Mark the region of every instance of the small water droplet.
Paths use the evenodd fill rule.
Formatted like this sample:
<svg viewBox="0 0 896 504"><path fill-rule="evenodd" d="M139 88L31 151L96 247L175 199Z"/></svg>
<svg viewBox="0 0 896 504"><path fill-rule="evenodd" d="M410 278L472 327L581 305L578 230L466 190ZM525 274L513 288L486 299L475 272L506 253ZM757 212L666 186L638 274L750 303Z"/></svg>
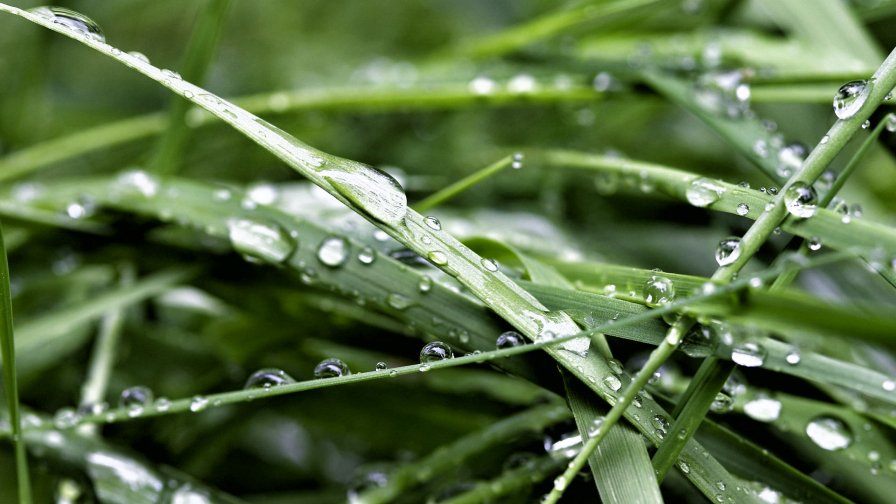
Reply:
<svg viewBox="0 0 896 504"><path fill-rule="evenodd" d="M498 270L498 266L496 262L492 259L487 258L483 258L481 261L481 265L487 270L491 272L495 272Z"/></svg>
<svg viewBox="0 0 896 504"><path fill-rule="evenodd" d="M715 258L719 266L725 266L733 263L740 257L741 251L740 246L741 238L732 236L720 241L715 252Z"/></svg>
<svg viewBox="0 0 896 504"><path fill-rule="evenodd" d="M350 370L347 364L338 358L329 358L323 360L315 366L313 373L314 377L318 379L345 376L351 374Z"/></svg>
<svg viewBox="0 0 896 504"><path fill-rule="evenodd" d="M736 208L736 211L737 215L741 216L745 216L749 213L750 209L748 205L745 203L739 203Z"/></svg>
<svg viewBox="0 0 896 504"><path fill-rule="evenodd" d="M705 207L717 201L726 190L722 185L709 179L700 177L690 182L686 190L686 198L690 204L699 207Z"/></svg>
<svg viewBox="0 0 896 504"><path fill-rule="evenodd" d="M775 399L767 397L758 397L744 404L744 413L755 420L763 422L773 422L779 418L782 406L781 402Z"/></svg>
<svg viewBox="0 0 896 504"><path fill-rule="evenodd" d="M785 359L786 362L791 365L796 365L800 363L801 357L800 353L796 350L791 350L786 354Z"/></svg>
<svg viewBox="0 0 896 504"><path fill-rule="evenodd" d="M469 91L475 95L482 96L490 95L496 91L498 86L496 82L488 77L478 76L470 81L469 86L468 84Z"/></svg>
<svg viewBox="0 0 896 504"><path fill-rule="evenodd" d="M414 305L413 300L407 297L400 294L395 293L391 293L387 295L386 300L387 305L394 309L399 310L403 310L409 307Z"/></svg>
<svg viewBox="0 0 896 504"><path fill-rule="evenodd" d="M367 265L372 264L375 260L376 256L376 252L372 248L368 247L364 247L358 254L357 258L360 263Z"/></svg>
<svg viewBox="0 0 896 504"><path fill-rule="evenodd" d="M610 73L606 72L599 72L594 78L592 84L594 89L599 92L605 92L611 89L615 83L615 79Z"/></svg>
<svg viewBox="0 0 896 504"><path fill-rule="evenodd" d="M678 463L679 468L683 474L688 474L690 471L690 467L688 463L684 461L679 461L679 465Z"/></svg>
<svg viewBox="0 0 896 504"><path fill-rule="evenodd" d="M871 125L871 124L870 120L866 120L861 124L862 129L868 129Z"/></svg>
<svg viewBox="0 0 896 504"><path fill-rule="evenodd" d="M830 138L829 135L824 135L820 140L819 144L826 144L828 143Z"/></svg>
<svg viewBox="0 0 896 504"><path fill-rule="evenodd" d="M145 386L133 386L123 390L119 398L119 407L132 408L136 406L143 407L152 402L154 396L152 390Z"/></svg>
<svg viewBox="0 0 896 504"><path fill-rule="evenodd" d="M840 87L834 97L833 104L835 113L839 119L843 120L848 119L861 109L867 99L871 86L869 81L861 80L855 80L847 83Z"/></svg>
<svg viewBox="0 0 896 504"><path fill-rule="evenodd" d="M807 242L808 249L812 251L819 251L822 247L822 240L818 237L811 237Z"/></svg>
<svg viewBox="0 0 896 504"><path fill-rule="evenodd" d="M710 406L710 410L715 413L727 413L731 411L733 407L733 399L729 395L719 392L715 397Z"/></svg>
<svg viewBox="0 0 896 504"><path fill-rule="evenodd" d="M204 410L208 407L209 403L208 399L206 397L199 395L192 397L189 407L190 411L195 412L199 412Z"/></svg>
<svg viewBox="0 0 896 504"><path fill-rule="evenodd" d="M524 73L523 74L519 74L513 77L508 81L507 86L508 91L518 94L529 94L534 92L538 88L538 83L532 75Z"/></svg>
<svg viewBox="0 0 896 504"><path fill-rule="evenodd" d="M511 168L515 170L520 170L523 166L524 155L520 152L515 152L512 157Z"/></svg>
<svg viewBox="0 0 896 504"><path fill-rule="evenodd" d="M265 221L253 219L236 218L228 220L228 235L234 249L241 254L248 260L254 262L266 262L274 264L282 263L295 251L298 245L294 238L279 225L272 221Z"/></svg>
<svg viewBox="0 0 896 504"><path fill-rule="evenodd" d="M388 367L386 363L382 361L376 363L375 368L378 371L386 370Z"/></svg>
<svg viewBox="0 0 896 504"><path fill-rule="evenodd" d="M53 422L54 426L58 429L67 429L77 425L81 417L73 408L64 407L66 408L61 408L54 413Z"/></svg>
<svg viewBox="0 0 896 504"><path fill-rule="evenodd" d="M171 405L171 401L165 397L161 397L156 400L154 404L157 411L164 412L169 410Z"/></svg>
<svg viewBox="0 0 896 504"><path fill-rule="evenodd" d="M116 197L127 195L139 195L148 198L155 196L158 192L160 184L158 179L153 175L141 170L129 170L122 173L117 177L113 191ZM116 194L120 191L123 195Z"/></svg>
<svg viewBox="0 0 896 504"><path fill-rule="evenodd" d="M246 194L249 199L254 202L261 205L272 205L279 199L279 189L274 185L269 183L263 182L254 184L248 187Z"/></svg>
<svg viewBox="0 0 896 504"><path fill-rule="evenodd" d="M896 381L888 379L884 381L883 381L881 385L881 388L885 391L889 392L893 392L896 388Z"/></svg>
<svg viewBox="0 0 896 504"><path fill-rule="evenodd" d="M424 223L430 228L437 231L442 229L440 221L436 217L432 216L425 216L424 219Z"/></svg>
<svg viewBox="0 0 896 504"><path fill-rule="evenodd" d="M763 365L766 355L766 350L761 346L752 342L747 342L732 348L731 357L732 361L741 366L748 367L758 367Z"/></svg>
<svg viewBox="0 0 896 504"><path fill-rule="evenodd" d="M798 218L804 219L814 216L817 211L817 194L814 188L810 185L797 181L787 189L784 196L786 207L789 213Z"/></svg>
<svg viewBox="0 0 896 504"><path fill-rule="evenodd" d="M288 384L295 383L295 379L281 369L275 368L264 368L255 372L249 376L244 386L244 389L267 389L278 386Z"/></svg>
<svg viewBox="0 0 896 504"><path fill-rule="evenodd" d="M885 129L889 132L896 132L896 114L888 114L886 118L886 122Z"/></svg>
<svg viewBox="0 0 896 504"><path fill-rule="evenodd" d="M497 349L501 349L519 346L525 343L524 337L519 333L515 331L506 331L499 335L496 341L496 345Z"/></svg>
<svg viewBox="0 0 896 504"><path fill-rule="evenodd" d="M144 54L138 51L130 51L128 54L134 59L146 64L150 64L150 61L148 57Z"/></svg>
<svg viewBox="0 0 896 504"><path fill-rule="evenodd" d="M455 357L450 346L440 341L435 341L426 344L421 350L419 357L421 363L427 363L436 362Z"/></svg>
<svg viewBox="0 0 896 504"><path fill-rule="evenodd" d="M613 375L608 375L602 380L605 387L614 392L618 392L621 388L622 384L620 380L617 376Z"/></svg>
<svg viewBox="0 0 896 504"><path fill-rule="evenodd" d="M337 236L329 236L322 241L317 252L317 256L321 263L329 267L334 268L342 266L348 259L350 251L350 244L345 238Z"/></svg>
<svg viewBox="0 0 896 504"><path fill-rule="evenodd" d="M423 275L418 283L418 292L425 294L431 291L433 284L433 280L428 276Z"/></svg>
<svg viewBox="0 0 896 504"><path fill-rule="evenodd" d="M841 420L832 416L822 415L814 418L806 425L805 432L814 443L824 450L833 451L846 448L851 445L853 438L853 434L847 425Z"/></svg>
<svg viewBox="0 0 896 504"><path fill-rule="evenodd" d="M645 301L648 305L653 307L662 305L671 302L675 296L675 288L673 282L667 277L657 275L653 275L647 279L642 290L642 294Z"/></svg>
<svg viewBox="0 0 896 504"><path fill-rule="evenodd" d="M594 419L588 427L588 437L594 437L600 434L601 429L606 417L600 416Z"/></svg>
<svg viewBox="0 0 896 504"><path fill-rule="evenodd" d="M707 73L700 76L694 88L695 98L698 104L703 108L713 113L733 119L745 118L750 112L749 104L751 95L750 85L744 81L744 74L739 71L728 71Z"/></svg>
<svg viewBox="0 0 896 504"><path fill-rule="evenodd" d="M54 23L65 27L70 31L98 42L105 42L104 34L98 24L86 16L78 12L68 9L60 7L38 7L28 11L50 20Z"/></svg>
<svg viewBox="0 0 896 504"><path fill-rule="evenodd" d="M440 266L447 264L448 260L447 256L444 252L440 251L432 251L427 254L427 259L435 265Z"/></svg>

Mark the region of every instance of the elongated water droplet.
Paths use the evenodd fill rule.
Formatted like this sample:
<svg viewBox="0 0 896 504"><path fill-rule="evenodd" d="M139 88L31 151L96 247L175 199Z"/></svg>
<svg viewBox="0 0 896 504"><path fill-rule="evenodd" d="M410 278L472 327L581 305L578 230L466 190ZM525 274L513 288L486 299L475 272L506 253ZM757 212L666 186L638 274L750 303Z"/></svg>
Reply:
<svg viewBox="0 0 896 504"><path fill-rule="evenodd" d="M281 369L275 368L263 368L250 375L245 384L244 389L268 389L272 387L288 384L295 383L295 379Z"/></svg>
<svg viewBox="0 0 896 504"><path fill-rule="evenodd" d="M740 256L741 252L740 245L741 239L738 237L729 237L720 241L716 249L715 258L719 266L725 266L734 263Z"/></svg>
<svg viewBox="0 0 896 504"><path fill-rule="evenodd" d="M234 249L241 254L248 260L254 262L266 262L274 264L282 263L297 249L297 242L278 223L252 219L235 218L228 221L228 235Z"/></svg>
<svg viewBox="0 0 896 504"><path fill-rule="evenodd" d="M192 397L189 408L193 412L197 412L205 410L209 406L209 401L206 397L199 395Z"/></svg>
<svg viewBox="0 0 896 504"><path fill-rule="evenodd" d="M686 190L686 197L689 203L698 207L705 207L719 200L722 194L726 191L725 187L718 183L706 178L701 177L690 182Z"/></svg>
<svg viewBox="0 0 896 504"><path fill-rule="evenodd" d="M863 105L867 99L871 86L869 82L864 80L855 80L847 83L840 87L834 97L833 104L835 113L839 119L847 119L853 116Z"/></svg>
<svg viewBox="0 0 896 504"><path fill-rule="evenodd" d="M414 304L413 300L407 297L400 294L395 293L391 293L387 295L386 300L387 305L397 310L402 310L406 309Z"/></svg>
<svg viewBox="0 0 896 504"><path fill-rule="evenodd" d="M746 367L758 367L763 365L766 356L766 352L765 348L755 343L749 342L736 346L732 349L731 356L732 361L739 365Z"/></svg>
<svg viewBox="0 0 896 504"><path fill-rule="evenodd" d="M773 422L779 418L782 406L781 402L775 399L767 397L758 397L744 404L744 413L755 420L763 422Z"/></svg>
<svg viewBox="0 0 896 504"><path fill-rule="evenodd" d="M822 415L814 418L807 424L805 431L808 436L813 442L824 450L833 451L843 449L851 445L853 438L853 434L847 425L841 420L832 416Z"/></svg>
<svg viewBox="0 0 896 504"><path fill-rule="evenodd" d="M258 204L263 205L272 205L279 199L279 190L275 185L263 182L254 184L248 187L246 194L249 199Z"/></svg>
<svg viewBox="0 0 896 504"><path fill-rule="evenodd" d="M499 335L496 341L496 345L497 349L501 349L519 346L525 343L524 337L519 333L515 331L506 331Z"/></svg>
<svg viewBox="0 0 896 504"><path fill-rule="evenodd" d="M441 230L441 223L436 217L432 216L425 216L424 219L424 223L430 228L434 230Z"/></svg>
<svg viewBox="0 0 896 504"><path fill-rule="evenodd" d="M321 172L321 176L332 185L337 192L359 208L373 219L391 226L395 226L402 222L407 211L407 197L401 185L391 176L380 170L358 163L343 161L339 169L331 169Z"/></svg>
<svg viewBox="0 0 896 504"><path fill-rule="evenodd" d="M338 358L328 358L316 365L313 372L315 378L330 378L344 376L351 374L350 370L347 364Z"/></svg>
<svg viewBox="0 0 896 504"><path fill-rule="evenodd" d="M101 29L98 24L86 16L78 12L66 8L58 7L37 7L29 11L50 20L54 23L65 27L70 31L90 39L100 42L105 42L105 37Z"/></svg>
<svg viewBox="0 0 896 504"><path fill-rule="evenodd" d="M643 287L642 293L645 301L649 306L659 306L671 302L675 296L675 290L673 282L668 278L663 276L653 275L647 279Z"/></svg>
<svg viewBox="0 0 896 504"><path fill-rule="evenodd" d="M610 390L614 392L619 391L622 385L621 381L617 376L613 375L607 375L603 380L603 384Z"/></svg>
<svg viewBox="0 0 896 504"><path fill-rule="evenodd" d="M817 211L817 194L813 186L797 181L788 188L784 196L786 207L789 213L798 218L802 219L811 217L815 215Z"/></svg>
<svg viewBox="0 0 896 504"><path fill-rule="evenodd" d="M454 357L453 352L450 346L440 341L435 341L427 344L423 347L420 353L420 363L426 363L437 362L442 360L449 359Z"/></svg>
<svg viewBox="0 0 896 504"><path fill-rule="evenodd" d="M496 262L492 259L488 258L483 258L481 261L481 265L488 271L492 272L496 272L498 270L498 266Z"/></svg>
<svg viewBox="0 0 896 504"><path fill-rule="evenodd" d="M427 257L429 261L438 266L447 264L448 259L446 254L441 251L433 251L429 253L428 252Z"/></svg>
<svg viewBox="0 0 896 504"><path fill-rule="evenodd" d="M329 267L336 268L342 266L348 259L350 251L350 243L344 238L336 236L331 236L324 239L321 243L317 252L317 256L321 263Z"/></svg>

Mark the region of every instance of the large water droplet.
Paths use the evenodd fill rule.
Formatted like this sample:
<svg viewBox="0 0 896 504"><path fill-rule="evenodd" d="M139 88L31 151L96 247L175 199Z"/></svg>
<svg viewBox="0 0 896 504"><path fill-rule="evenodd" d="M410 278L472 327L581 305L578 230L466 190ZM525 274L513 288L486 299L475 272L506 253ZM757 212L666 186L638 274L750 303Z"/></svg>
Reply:
<svg viewBox="0 0 896 504"><path fill-rule="evenodd" d="M500 334L496 341L496 345L497 349L501 349L519 346L525 343L524 337L519 333L515 331L507 331L501 334Z"/></svg>
<svg viewBox="0 0 896 504"><path fill-rule="evenodd" d="M365 165L345 161L341 164L339 169L331 169L323 171L321 175L341 195L354 204L361 210L374 219L392 226L401 223L407 211L407 197L401 185L392 177L384 172Z"/></svg>
<svg viewBox="0 0 896 504"><path fill-rule="evenodd" d="M867 99L871 86L869 82L864 80L855 80L847 83L840 87L834 97L833 104L835 113L839 119L847 119L853 116L863 105Z"/></svg>
<svg viewBox="0 0 896 504"><path fill-rule="evenodd" d="M341 360L336 358L328 358L316 365L313 372L315 378L330 378L344 376L351 374L350 370L347 364Z"/></svg>
<svg viewBox="0 0 896 504"><path fill-rule="evenodd" d="M66 27L68 30L87 38L100 42L105 42L104 34L98 24L86 16L78 12L68 9L60 7L37 7L29 11L50 20L54 23Z"/></svg>
<svg viewBox="0 0 896 504"><path fill-rule="evenodd" d="M245 384L244 389L268 389L272 387L288 384L295 383L295 379L281 369L273 368L263 368L250 375Z"/></svg>
<svg viewBox="0 0 896 504"><path fill-rule="evenodd" d="M436 362L454 357L453 352L450 347L450 346L440 341L435 341L427 344L423 347L420 353L420 363L427 363Z"/></svg>
<svg viewBox="0 0 896 504"><path fill-rule="evenodd" d="M725 187L718 183L706 178L701 177L691 181L686 190L686 197L689 203L698 207L705 207L717 201L720 197L726 191Z"/></svg>
<svg viewBox="0 0 896 504"><path fill-rule="evenodd" d="M725 266L734 263L740 256L741 252L740 245L741 239L737 237L729 237L720 241L715 252L715 258L719 266Z"/></svg>
<svg viewBox="0 0 896 504"><path fill-rule="evenodd" d="M805 432L814 443L823 449L831 451L847 448L853 442L853 434L847 425L841 420L832 416L822 415L812 419L806 426Z"/></svg>
<svg viewBox="0 0 896 504"><path fill-rule="evenodd" d="M276 264L283 262L295 251L298 243L281 226L275 223L252 219L235 218L228 221L228 235L234 249L252 262L266 262Z"/></svg>
<svg viewBox="0 0 896 504"><path fill-rule="evenodd" d="M764 347L752 342L748 342L743 344L735 346L732 350L731 355L731 360L737 364L746 367L758 367L763 365L767 353Z"/></svg>
<svg viewBox="0 0 896 504"><path fill-rule="evenodd" d="M746 415L758 421L765 422L773 422L779 418L782 406L781 402L775 399L767 397L758 397L744 404L743 410Z"/></svg>
<svg viewBox="0 0 896 504"><path fill-rule="evenodd" d="M671 302L675 295L675 290L674 285L670 279L663 276L653 275L647 279L643 287L643 296L646 303L650 306L659 306Z"/></svg>
<svg viewBox="0 0 896 504"><path fill-rule="evenodd" d="M154 396L152 390L145 386L134 386L124 389L121 393L119 400L119 406L127 408L138 407L144 407L153 401Z"/></svg>
<svg viewBox="0 0 896 504"><path fill-rule="evenodd" d="M811 217L815 215L817 211L817 194L814 187L803 182L797 181L788 188L784 196L786 207L789 213L798 218L802 219Z"/></svg>
<svg viewBox="0 0 896 504"><path fill-rule="evenodd" d="M348 258L350 251L350 243L344 238L336 236L331 236L324 239L321 243L317 252L317 256L321 263L327 266L335 268L344 265Z"/></svg>
<svg viewBox="0 0 896 504"><path fill-rule="evenodd" d="M425 216L424 219L424 223L430 228L434 230L441 230L441 224L437 217L431 216Z"/></svg>

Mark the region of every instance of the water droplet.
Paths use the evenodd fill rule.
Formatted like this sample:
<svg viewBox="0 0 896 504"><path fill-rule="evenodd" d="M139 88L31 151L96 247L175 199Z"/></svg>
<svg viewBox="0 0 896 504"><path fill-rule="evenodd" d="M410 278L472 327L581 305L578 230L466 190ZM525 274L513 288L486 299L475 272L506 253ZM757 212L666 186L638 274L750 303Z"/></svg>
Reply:
<svg viewBox="0 0 896 504"><path fill-rule="evenodd" d="M741 216L745 216L749 213L750 209L748 205L745 203L739 203L736 207L736 211L737 215Z"/></svg>
<svg viewBox="0 0 896 504"><path fill-rule="evenodd" d="M706 73L699 77L694 89L696 101L701 107L713 113L735 119L747 116L750 112L749 103L751 95L750 85L743 81L744 75L739 71L727 71L729 72Z"/></svg>
<svg viewBox="0 0 896 504"><path fill-rule="evenodd" d="M483 258L481 261L482 266L487 270L491 272L495 272L498 270L498 266L496 262L492 259L487 258Z"/></svg>
<svg viewBox="0 0 896 504"><path fill-rule="evenodd" d="M761 346L752 342L748 342L743 344L735 346L732 350L731 355L731 360L740 366L749 367L758 367L763 365L766 355L766 350Z"/></svg>
<svg viewBox="0 0 896 504"><path fill-rule="evenodd" d="M378 371L382 371L387 369L388 367L386 363L382 361L376 363L375 368Z"/></svg>
<svg viewBox="0 0 896 504"><path fill-rule="evenodd" d="M838 118L844 120L853 116L863 105L867 99L871 86L869 82L864 80L855 80L847 83L840 87L834 97L833 103L834 111Z"/></svg>
<svg viewBox="0 0 896 504"><path fill-rule="evenodd" d="M686 190L686 197L689 203L698 207L705 207L717 201L726 190L723 186L718 183L706 178L698 178L690 182Z"/></svg>
<svg viewBox="0 0 896 504"><path fill-rule="evenodd" d="M391 293L387 295L386 300L387 305L397 310L403 310L409 307L414 305L413 300L407 297L400 294L395 293Z"/></svg>
<svg viewBox="0 0 896 504"><path fill-rule="evenodd" d="M171 401L164 397L159 397L155 402L155 407L157 411L164 412L169 410L171 405Z"/></svg>
<svg viewBox="0 0 896 504"><path fill-rule="evenodd" d="M430 228L437 231L442 229L440 221L436 217L432 216L425 216L424 219L424 223Z"/></svg>
<svg viewBox="0 0 896 504"><path fill-rule="evenodd" d="M349 241L344 238L336 236L331 236L324 239L321 243L317 252L317 256L321 263L329 267L336 268L341 266L348 260L350 249Z"/></svg>
<svg viewBox="0 0 896 504"><path fill-rule="evenodd" d="M851 445L853 438L853 434L847 425L841 420L832 416L822 415L812 419L807 425L805 429L806 433L813 442L824 450L832 451L846 448Z"/></svg>
<svg viewBox="0 0 896 504"><path fill-rule="evenodd" d="M729 395L719 392L715 397L710 406L710 410L715 413L727 413L731 411L733 407L733 399Z"/></svg>
<svg viewBox="0 0 896 504"><path fill-rule="evenodd" d="M426 363L436 362L454 357L452 350L450 346L440 341L435 341L427 344L423 347L420 353L420 362L425 364Z"/></svg>
<svg viewBox="0 0 896 504"><path fill-rule="evenodd" d="M288 384L295 383L295 379L281 369L273 368L263 368L250 375L245 384L243 389L268 389L277 386Z"/></svg>
<svg viewBox="0 0 896 504"><path fill-rule="evenodd" d="M512 157L511 168L515 170L520 170L523 166L524 155L520 152L515 152Z"/></svg>
<svg viewBox="0 0 896 504"><path fill-rule="evenodd" d="M817 211L817 193L813 187L802 182L797 181L788 188L784 196L786 207L789 213L798 218L804 219L814 216Z"/></svg>
<svg viewBox="0 0 896 504"><path fill-rule="evenodd" d="M66 206L65 212L68 217L72 219L78 219L87 218L93 215L96 210L96 204L92 199L88 198L82 197Z"/></svg>
<svg viewBox="0 0 896 504"><path fill-rule="evenodd" d="M28 11L50 20L54 23L65 27L70 31L98 42L105 42L105 38L103 33L98 24L86 16L78 12L68 9L60 7L38 7Z"/></svg>
<svg viewBox="0 0 896 504"><path fill-rule="evenodd" d="M741 252L740 245L741 239L738 237L729 237L720 241L715 252L715 258L719 266L725 266L734 263L740 256Z"/></svg>
<svg viewBox="0 0 896 504"><path fill-rule="evenodd" d="M614 392L620 391L622 384L620 380L617 376L613 375L608 375L602 380L605 387Z"/></svg>
<svg viewBox="0 0 896 504"><path fill-rule="evenodd" d="M824 135L820 140L819 144L826 144L828 143L830 138L829 135Z"/></svg>
<svg viewBox="0 0 896 504"><path fill-rule="evenodd" d="M364 247L358 254L358 261L366 265L372 264L375 260L376 256L376 252L372 248L368 247Z"/></svg>
<svg viewBox="0 0 896 504"><path fill-rule="evenodd" d="M470 81L469 86L469 91L474 94L480 96L485 96L494 93L497 89L497 83L493 80L487 77L479 76Z"/></svg>
<svg viewBox="0 0 896 504"><path fill-rule="evenodd" d="M159 180L153 175L141 170L130 170L122 173L116 178L116 184L113 190L116 192L120 190L125 195L137 194L147 198L155 196L158 192L159 186ZM116 193L115 196L120 196Z"/></svg>
<svg viewBox="0 0 896 504"><path fill-rule="evenodd" d="M350 370L347 364L338 358L329 358L322 361L315 366L313 373L314 377L318 379L345 376L351 374Z"/></svg>
<svg viewBox="0 0 896 504"><path fill-rule="evenodd" d="M524 337L519 333L515 331L507 331L500 334L496 341L496 345L497 349L501 349L519 346L525 343Z"/></svg>
<svg viewBox="0 0 896 504"><path fill-rule="evenodd" d="M786 362L791 365L796 365L800 363L801 357L800 353L796 350L792 350L786 354L785 359Z"/></svg>
<svg viewBox="0 0 896 504"><path fill-rule="evenodd" d="M257 204L266 205L271 205L275 203L279 197L279 190L275 185L263 182L254 184L248 187L246 194L249 199Z"/></svg>
<svg viewBox="0 0 896 504"><path fill-rule="evenodd" d="M690 471L690 467L688 463L684 461L679 461L678 465L680 470L684 474L688 474Z"/></svg>
<svg viewBox="0 0 896 504"><path fill-rule="evenodd" d="M605 420L605 417L601 416L595 418L588 427L587 433L589 437L594 437L600 434L601 428Z"/></svg>
<svg viewBox="0 0 896 504"><path fill-rule="evenodd" d="M428 364L424 364L419 367L419 372L423 373L428 372L431 368L432 367Z"/></svg>
<svg viewBox="0 0 896 504"><path fill-rule="evenodd" d="M896 132L896 114L888 114L886 118L886 122L885 129L889 132Z"/></svg>
<svg viewBox="0 0 896 504"><path fill-rule="evenodd" d="M508 81L507 88L510 92L518 94L528 94L532 93L537 89L538 85L537 81L532 75L523 73L515 76Z"/></svg>
<svg viewBox="0 0 896 504"><path fill-rule="evenodd" d="M668 431L670 426L670 423L668 419L662 415L655 415L651 422L655 429L663 433L663 437Z"/></svg>
<svg viewBox="0 0 896 504"><path fill-rule="evenodd" d="M382 171L359 163L354 163L342 160L340 169L332 169L323 171L321 175L337 192L359 208L373 219L391 226L395 226L402 222L407 211L407 197L402 187L393 177Z"/></svg>
<svg viewBox="0 0 896 504"><path fill-rule="evenodd" d="M252 219L235 218L228 221L228 235L234 249L241 254L248 260L254 262L266 262L274 264L282 263L297 249L297 242L279 225L275 223Z"/></svg>
<svg viewBox="0 0 896 504"><path fill-rule="evenodd" d="M72 408L61 408L54 413L53 422L54 426L58 429L67 429L76 425L80 420L80 415Z"/></svg>
<svg viewBox="0 0 896 504"><path fill-rule="evenodd" d="M881 385L881 388L885 391L889 392L893 392L896 388L896 381L888 379L884 381L883 381Z"/></svg>
<svg viewBox="0 0 896 504"><path fill-rule="evenodd" d="M133 386L123 390L119 398L119 406L125 408L144 407L153 401L154 396L152 390L145 386Z"/></svg>
<svg viewBox="0 0 896 504"><path fill-rule="evenodd" d="M675 290L673 282L668 278L663 276L653 275L647 279L643 287L642 293L645 301L648 305L653 307L662 305L671 302L675 296Z"/></svg>
<svg viewBox="0 0 896 504"><path fill-rule="evenodd" d="M150 61L148 57L144 54L140 52L136 51L132 51L128 53L133 59L134 59L146 64L150 64Z"/></svg>
<svg viewBox="0 0 896 504"><path fill-rule="evenodd" d="M601 92L605 92L611 89L615 83L615 79L610 73L606 72L600 72L593 78L593 87L596 91Z"/></svg>
<svg viewBox="0 0 896 504"><path fill-rule="evenodd" d="M553 483L554 489L558 491L562 491L566 488L567 484L565 476L561 475L557 477L556 477Z"/></svg>
<svg viewBox="0 0 896 504"><path fill-rule="evenodd" d="M862 123L861 127L864 129L868 129L871 125L871 124L870 120L866 120Z"/></svg>
<svg viewBox="0 0 896 504"><path fill-rule="evenodd" d="M427 254L427 259L435 265L440 266L447 264L448 260L447 256L444 252L440 251L433 251Z"/></svg>
<svg viewBox="0 0 896 504"><path fill-rule="evenodd" d="M822 240L818 237L811 237L807 242L808 249L812 251L819 251L822 247Z"/></svg>
<svg viewBox="0 0 896 504"><path fill-rule="evenodd" d="M192 398L189 407L190 411L195 412L199 412L204 410L209 406L209 402L207 398L203 396L197 395Z"/></svg>
<svg viewBox="0 0 896 504"><path fill-rule="evenodd" d="M779 418L782 406L781 401L767 397L758 397L744 404L744 413L755 420L763 422L773 422Z"/></svg>
<svg viewBox="0 0 896 504"><path fill-rule="evenodd" d="M425 294L431 291L433 284L433 280L428 276L422 276L418 284L418 292Z"/></svg>

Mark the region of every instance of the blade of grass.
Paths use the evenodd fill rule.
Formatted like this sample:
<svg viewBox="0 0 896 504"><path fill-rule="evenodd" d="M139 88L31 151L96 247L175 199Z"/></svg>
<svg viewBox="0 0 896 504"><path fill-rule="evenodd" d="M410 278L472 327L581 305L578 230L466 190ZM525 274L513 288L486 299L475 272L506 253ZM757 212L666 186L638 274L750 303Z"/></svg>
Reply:
<svg viewBox="0 0 896 504"><path fill-rule="evenodd" d="M2 361L4 392L10 421L16 464L16 471L19 501L24 504L32 503L31 489L25 443L22 433L22 427L17 380L16 352L13 331L13 314L10 289L10 278L6 250L4 243L2 225L0 225L0 355Z"/></svg>
<svg viewBox="0 0 896 504"><path fill-rule="evenodd" d="M418 212L424 213L442 204L475 185L495 175L504 169L516 163L522 163L522 158L518 159L518 154L514 154L503 158L488 166L471 174L431 195L414 205Z"/></svg>

